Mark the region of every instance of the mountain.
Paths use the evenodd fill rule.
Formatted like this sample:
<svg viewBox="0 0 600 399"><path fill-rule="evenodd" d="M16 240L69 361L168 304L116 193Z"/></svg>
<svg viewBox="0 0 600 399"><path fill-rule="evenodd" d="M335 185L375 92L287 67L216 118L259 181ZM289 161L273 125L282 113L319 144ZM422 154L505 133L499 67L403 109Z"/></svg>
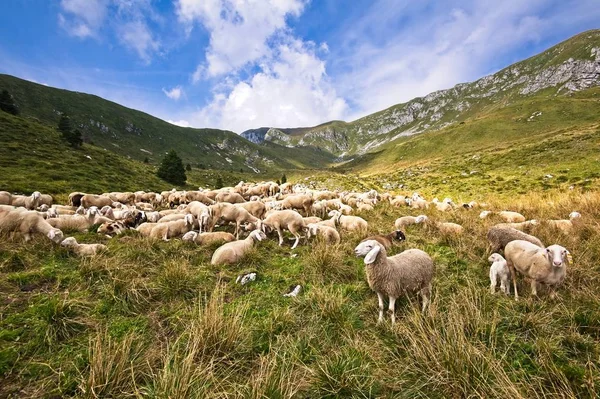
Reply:
<svg viewBox="0 0 600 399"><path fill-rule="evenodd" d="M494 74L482 78L474 82L459 84L450 89L437 91L351 122L334 121L310 128L290 129L271 127L247 131L241 134L255 142L273 142L287 147L308 146L320 147L338 156L349 156L365 154L399 138L442 129L482 115L492 109L509 105L514 102L540 94L559 97L600 85L600 29L582 33L535 56L512 65Z"/></svg>
<svg viewBox="0 0 600 399"><path fill-rule="evenodd" d="M185 162L201 168L232 170L258 173L270 170L325 167L334 157L330 154L308 146L299 151L292 151L277 144L257 145L232 132L222 130L185 128L176 126L142 112L128 108L93 95L48 87L7 75L0 74L0 90L5 89L11 93L24 118L51 127L56 127L61 114L68 113L74 125L82 131L85 141L132 159L143 160L147 157L151 163L158 163L165 153L171 149L175 149Z"/></svg>

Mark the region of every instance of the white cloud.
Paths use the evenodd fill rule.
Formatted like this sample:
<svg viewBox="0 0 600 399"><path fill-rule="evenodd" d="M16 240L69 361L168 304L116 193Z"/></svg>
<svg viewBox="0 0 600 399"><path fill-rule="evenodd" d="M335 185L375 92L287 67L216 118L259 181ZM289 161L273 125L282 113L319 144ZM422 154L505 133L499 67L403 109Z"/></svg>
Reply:
<svg viewBox="0 0 600 399"><path fill-rule="evenodd" d="M336 94L328 79L325 69L325 63L316 56L314 48L298 40L292 40L273 49L276 55L274 59L261 65L260 70L247 81L240 81L231 88L217 93L210 104L205 107L192 118L193 124L197 126L213 126L238 132L261 126L287 127L292 126L311 126L325 121L342 117L347 109L346 102Z"/></svg>
<svg viewBox="0 0 600 399"><path fill-rule="evenodd" d="M167 97L171 99L176 101L180 99L184 92L183 93L183 89L181 86L177 86L169 90L168 90L164 88L162 90Z"/></svg>
<svg viewBox="0 0 600 399"><path fill-rule="evenodd" d="M108 0L62 0L60 5L64 13L58 15L59 21L59 25L69 34L83 39L84 38L96 36L97 32L101 27L104 21L107 12Z"/></svg>
<svg viewBox="0 0 600 399"><path fill-rule="evenodd" d="M184 127L190 127L190 123L186 120L181 120L175 121L171 120L167 120L167 122L177 126Z"/></svg>
<svg viewBox="0 0 600 399"><path fill-rule="evenodd" d="M150 63L153 54L158 52L160 48L160 43L153 37L152 33L146 24L140 20L124 23L119 29L121 42L127 47L135 51L142 60L146 63Z"/></svg>
<svg viewBox="0 0 600 399"><path fill-rule="evenodd" d="M304 0L263 0L259 1L247 0L177 0L177 13L180 21L186 24L188 32L191 32L194 22L200 22L210 33L210 43L205 55L206 59L206 64L196 70L192 80L197 81L202 77L215 77L232 72L251 62L270 55L271 50L268 41L273 35L284 30L286 26L286 17L300 14L304 6Z"/></svg>

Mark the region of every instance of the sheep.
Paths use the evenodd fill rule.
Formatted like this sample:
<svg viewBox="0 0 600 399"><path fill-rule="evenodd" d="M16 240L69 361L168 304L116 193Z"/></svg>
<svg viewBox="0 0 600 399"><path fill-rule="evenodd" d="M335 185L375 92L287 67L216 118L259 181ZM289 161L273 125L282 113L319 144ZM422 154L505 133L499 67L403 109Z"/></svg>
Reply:
<svg viewBox="0 0 600 399"><path fill-rule="evenodd" d="M136 227L136 231L138 231L142 236L149 237L151 232L154 227L158 225L158 223L154 223L146 222Z"/></svg>
<svg viewBox="0 0 600 399"><path fill-rule="evenodd" d="M215 200L217 202L224 202L232 204L242 203L246 202L243 197L239 194L234 192L220 192L220 193L216 195Z"/></svg>
<svg viewBox="0 0 600 399"><path fill-rule="evenodd" d="M356 256L364 258L367 281L370 288L377 293L379 305L379 314L378 323L383 322L384 296L389 297L389 308L392 324L395 324L395 302L398 297L411 293L419 292L423 300L422 311L425 311L430 301L431 285L435 270L433 261L427 253L418 249L410 249L392 257L388 257L385 248L377 240L369 240L359 244L355 249Z"/></svg>
<svg viewBox="0 0 600 399"><path fill-rule="evenodd" d="M446 222L434 222L433 226L434 225L440 233L450 235L450 234L455 235L459 235L463 234L464 230L463 226L460 225L456 223Z"/></svg>
<svg viewBox="0 0 600 399"><path fill-rule="evenodd" d="M510 271L507 265L506 261L503 256L497 253L493 253L487 260L493 263L490 267L489 277L490 279L490 290L492 295L495 294L496 285L498 280L500 280L500 287L501 291L508 295L510 294Z"/></svg>
<svg viewBox="0 0 600 399"><path fill-rule="evenodd" d="M121 234L129 229L123 222L119 221L113 222L108 222L101 224L98 228L97 233L106 235L110 237L114 235L118 235Z"/></svg>
<svg viewBox="0 0 600 399"><path fill-rule="evenodd" d="M209 207L212 212L213 224L209 230L211 230L215 223L220 220L222 221L235 223L235 233L236 239L239 238L240 228L241 224L252 224L252 229L261 229L261 220L251 215L246 209L227 203L218 203Z"/></svg>
<svg viewBox="0 0 600 399"><path fill-rule="evenodd" d="M235 241L235 237L233 234L226 232L212 232L198 233L194 231L188 231L182 238L183 241L195 242L196 244L203 245L209 244L215 242L230 242Z"/></svg>
<svg viewBox="0 0 600 399"><path fill-rule="evenodd" d="M6 191L0 191L0 205L10 205L12 200L12 194Z"/></svg>
<svg viewBox="0 0 600 399"><path fill-rule="evenodd" d="M216 202L215 201L211 199L202 192L198 191L190 191L186 192L185 197L186 202L190 203L196 201L203 203L205 205L212 205Z"/></svg>
<svg viewBox="0 0 600 399"><path fill-rule="evenodd" d="M135 205L136 208L142 211L150 212L154 211L154 207L152 204L143 202L136 202Z"/></svg>
<svg viewBox="0 0 600 399"><path fill-rule="evenodd" d="M397 230L386 235L379 235L371 236L360 241L363 242L370 240L374 240L380 243L386 250L391 250L392 246L395 241L401 242L406 240L405 234L401 230Z"/></svg>
<svg viewBox="0 0 600 399"><path fill-rule="evenodd" d="M412 200L411 204L409 205L414 209L428 209L429 207L429 203L426 201L422 199L418 199L416 200Z"/></svg>
<svg viewBox="0 0 600 399"><path fill-rule="evenodd" d="M504 227L513 228L520 231L524 231L528 228L532 226L536 226L540 224L539 223L538 221L534 219L535 220L529 220L524 222L514 223L500 223L494 226L499 227Z"/></svg>
<svg viewBox="0 0 600 399"><path fill-rule="evenodd" d="M516 283L516 270L531 280L531 287L532 295L536 296L538 283L546 284L551 287L551 299L556 296L554 289L555 286L560 284L564 281L569 263L569 253L564 247L555 244L545 248L533 244L527 241L519 240L515 240L507 244L505 248L505 257L510 271L514 289L515 298L518 302L518 293Z"/></svg>
<svg viewBox="0 0 600 399"><path fill-rule="evenodd" d="M100 252L107 250L106 246L102 244L79 244L74 237L68 237L63 240L60 245L64 247L68 248L73 251L76 255L81 256L93 256Z"/></svg>
<svg viewBox="0 0 600 399"><path fill-rule="evenodd" d="M41 195L41 192L35 191L29 196L12 195L11 205L15 207L23 207L29 210L34 210L38 207Z"/></svg>
<svg viewBox="0 0 600 399"><path fill-rule="evenodd" d="M305 225L309 225L308 224L321 222L323 220L319 217L313 216L309 217L303 217L303 218Z"/></svg>
<svg viewBox="0 0 600 399"><path fill-rule="evenodd" d="M282 206L283 209L287 209L304 210L307 217L311 210L314 200L310 195L303 194L301 195L295 195L289 196L283 199Z"/></svg>
<svg viewBox="0 0 600 399"><path fill-rule="evenodd" d="M81 204L81 198L87 194L80 192L73 192L69 194L68 199L68 204L71 206L75 207L79 207Z"/></svg>
<svg viewBox="0 0 600 399"><path fill-rule="evenodd" d="M266 237L265 233L260 230L253 230L246 239L225 243L214 252L211 261L211 265L233 264L237 262L253 247L255 242L264 240Z"/></svg>
<svg viewBox="0 0 600 399"><path fill-rule="evenodd" d="M165 223L178 220L181 220L185 218L186 214L179 213L175 213L173 214L167 215L159 219L158 223Z"/></svg>
<svg viewBox="0 0 600 399"><path fill-rule="evenodd" d="M135 204L136 200L136 195L132 192L112 192L105 195L110 198L111 198L112 201L123 204L127 205L131 205ZM141 201L139 202L143 202L145 201Z"/></svg>
<svg viewBox="0 0 600 399"><path fill-rule="evenodd" d="M525 222L526 218L521 214L517 212L509 211L501 211L496 214L501 218L507 223L514 223ZM482 211L479 216L482 220L495 213L491 211Z"/></svg>
<svg viewBox="0 0 600 399"><path fill-rule="evenodd" d="M510 227L493 226L488 230L487 237L490 247L491 252L498 252L504 249L509 242L519 240L527 241L539 247L544 247L543 243L536 237Z"/></svg>
<svg viewBox="0 0 600 399"><path fill-rule="evenodd" d="M354 216L347 216L343 215L338 211L333 210L329 214L330 217L337 217L336 224L340 226L343 229L349 231L358 231L364 233L368 230L368 224L365 220L360 217Z"/></svg>
<svg viewBox="0 0 600 399"><path fill-rule="evenodd" d="M242 208L246 210L255 217L260 219L264 218L266 211L266 205L259 201L250 201L247 202L235 204L235 206Z"/></svg>
<svg viewBox="0 0 600 399"><path fill-rule="evenodd" d="M52 205L53 206L51 207L57 211L59 215L74 215L77 209L76 207L70 206L56 205Z"/></svg>
<svg viewBox="0 0 600 399"><path fill-rule="evenodd" d="M85 208L89 208L93 206L100 208L107 206L112 206L113 201L110 197L99 195L87 194L82 196L80 200L81 205Z"/></svg>
<svg viewBox="0 0 600 399"><path fill-rule="evenodd" d="M92 218L81 215L60 215L56 218L47 219L48 223L57 228L64 230L70 230L82 232L86 232L94 223L94 219ZM108 220L109 223L113 221Z"/></svg>
<svg viewBox="0 0 600 399"><path fill-rule="evenodd" d="M267 232L273 229L276 230L279 238L279 246L283 245L283 236L282 229L286 229L294 235L296 239L292 249L295 249L299 242L301 232L305 231L306 226L302 217L298 212L291 210L283 210L281 211L276 211L269 215L262 223L263 231Z"/></svg>
<svg viewBox="0 0 600 399"><path fill-rule="evenodd" d="M188 214L181 220L177 220L169 222L163 223L159 223L154 226L150 232L149 237L157 239L159 238L165 241L169 241L170 238L177 238L183 236L187 232L193 229L194 225L194 218L192 214Z"/></svg>
<svg viewBox="0 0 600 399"><path fill-rule="evenodd" d="M546 223L552 227L561 231L562 233L567 234L571 233L575 225L579 223L579 219L581 218L581 214L578 212L572 212L569 216L569 220L547 220Z"/></svg>
<svg viewBox="0 0 600 399"><path fill-rule="evenodd" d="M54 199L53 198L51 195L47 194L41 194L39 201L39 205L46 205L50 208L53 204Z"/></svg>
<svg viewBox="0 0 600 399"><path fill-rule="evenodd" d="M59 243L63 240L64 236L62 231L52 226L35 211L28 211L22 208L18 208L13 210L3 211L0 214L0 233L10 233L14 232L22 234L26 242L32 239L31 238L32 234L40 233L45 235L51 240L56 243Z"/></svg>
<svg viewBox="0 0 600 399"><path fill-rule="evenodd" d="M155 223L159 221L162 217L159 212L155 211L151 211L153 212L145 212L146 218L148 222L152 222Z"/></svg>
<svg viewBox="0 0 600 399"><path fill-rule="evenodd" d="M329 226L317 224L316 223L312 223L307 225L308 232L307 234L307 238L312 238L310 237L316 236L321 237L326 243L333 244L339 244L341 239L338 231L334 228Z"/></svg>
<svg viewBox="0 0 600 399"><path fill-rule="evenodd" d="M202 233L202 229L207 230L211 227L212 214L211 210L208 206L203 203L199 201L190 202L184 212L194 215L198 222L199 226L199 233Z"/></svg>
<svg viewBox="0 0 600 399"><path fill-rule="evenodd" d="M428 218L424 215L420 215L416 217L412 216L404 216L399 218L395 221L394 225L397 230L404 230L407 226L420 223Z"/></svg>
<svg viewBox="0 0 600 399"><path fill-rule="evenodd" d="M374 209L372 205L364 203L359 203L357 207L357 211L362 212L371 211Z"/></svg>

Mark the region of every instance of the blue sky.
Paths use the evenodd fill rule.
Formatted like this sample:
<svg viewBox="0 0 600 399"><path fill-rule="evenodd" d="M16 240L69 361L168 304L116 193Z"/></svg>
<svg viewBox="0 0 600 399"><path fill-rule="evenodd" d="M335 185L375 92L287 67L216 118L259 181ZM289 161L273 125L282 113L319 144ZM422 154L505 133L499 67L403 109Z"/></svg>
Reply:
<svg viewBox="0 0 600 399"><path fill-rule="evenodd" d="M334 119L352 120L395 104L489 74L585 30L600 28L600 0L506 0L495 2L484 0L447 1L411 0L12 0L4 0L0 17L0 71L51 86L95 94L183 126L223 128L237 132L262 126L296 127L314 125Z"/></svg>

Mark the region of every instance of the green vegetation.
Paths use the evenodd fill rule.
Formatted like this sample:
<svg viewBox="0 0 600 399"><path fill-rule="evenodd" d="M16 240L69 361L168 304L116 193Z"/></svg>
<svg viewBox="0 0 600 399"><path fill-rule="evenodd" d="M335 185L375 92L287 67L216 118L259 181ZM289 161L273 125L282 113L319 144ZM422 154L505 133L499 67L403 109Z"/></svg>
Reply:
<svg viewBox="0 0 600 399"><path fill-rule="evenodd" d="M187 179L182 160L181 159L174 150L171 150L163 159L159 168L157 172L157 176L166 181L173 184L181 186L185 184L186 180Z"/></svg>
<svg viewBox="0 0 600 399"><path fill-rule="evenodd" d="M530 195L523 202L499 202L490 198L494 209L509 207L532 218L562 218L575 208L584 215L584 224L568 237L540 225L533 232L545 242L559 242L572 252L574 260L557 300L551 300L543 289L538 299L529 296L529 283L519 279L522 301L489 292L485 231L495 221L478 219L477 212L463 211L441 215L428 211L429 216L463 224L467 233L461 238L445 236L413 226L407 232L408 241L391 250L391 255L408 248L421 248L433 256L437 269L430 312L421 315L413 298L397 301L397 326L377 325L377 300L366 284L363 263L351 252L361 237L347 233L338 247L316 242L291 251L288 243L280 248L274 238L261 243L235 266L211 267L210 258L217 245L202 247L179 241L152 241L131 233L110 240L92 233L76 234L77 241L106 243L110 251L91 259L79 259L41 236L27 245L17 238L0 240L0 314L0 397L269 397L417 397L456 398L460 397L515 398L549 397L594 398L600 394L600 314L599 277L600 234L594 222L600 217L600 195L577 192L567 195ZM361 215L370 222L371 233L391 230L396 216L414 212L381 204L374 210ZM242 287L234 282L238 275L253 271L258 273L257 280ZM281 295L298 283L304 287L298 298L285 298Z"/></svg>
<svg viewBox="0 0 600 399"><path fill-rule="evenodd" d="M58 126L58 130L61 132L62 136L72 147L76 148L80 147L83 143L81 132L77 129L73 130L71 124L70 119L67 115L63 113L60 118Z"/></svg>
<svg viewBox="0 0 600 399"><path fill-rule="evenodd" d="M14 101L14 99L10 93L6 90L2 90L2 92L0 92L0 110L9 113L13 115L17 115L19 114L19 110Z"/></svg>

